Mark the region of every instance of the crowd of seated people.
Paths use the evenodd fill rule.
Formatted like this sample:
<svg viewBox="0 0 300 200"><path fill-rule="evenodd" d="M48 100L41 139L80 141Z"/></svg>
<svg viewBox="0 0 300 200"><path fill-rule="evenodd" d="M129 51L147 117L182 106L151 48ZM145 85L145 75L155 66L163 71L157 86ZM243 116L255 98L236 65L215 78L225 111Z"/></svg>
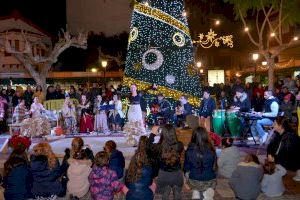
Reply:
<svg viewBox="0 0 300 200"><path fill-rule="evenodd" d="M84 144L82 137L74 137L70 147L65 150L65 155L61 164L53 151L51 145L47 143L39 143L34 146L32 152L28 153L25 149L15 149L4 164L3 185L5 199L13 199L44 198L57 196L72 199L94 199L98 200L113 199L122 196L129 200L143 199L152 200L155 194L160 194L163 200L168 200L172 195L174 199L183 199L183 191L190 191L193 199L213 199L216 187L218 183L217 177L227 178L236 197L240 199L256 199L262 193L269 197L281 196L285 190L282 178L289 170L295 171L300 169L299 155L300 139L290 127L287 119L279 116L274 122L275 135L268 146L266 160L262 165L255 154L248 154L243 158L236 146L233 146L233 138L223 138L221 154L217 155L216 150L207 131L204 127L198 127L192 131L192 137L185 151L184 144L177 139L175 126L169 124L160 126L153 126L151 135L140 137L138 144L127 169L125 169L125 159L122 152L118 150L117 145L113 140L107 141L102 150L94 154L90 146Z"/></svg>

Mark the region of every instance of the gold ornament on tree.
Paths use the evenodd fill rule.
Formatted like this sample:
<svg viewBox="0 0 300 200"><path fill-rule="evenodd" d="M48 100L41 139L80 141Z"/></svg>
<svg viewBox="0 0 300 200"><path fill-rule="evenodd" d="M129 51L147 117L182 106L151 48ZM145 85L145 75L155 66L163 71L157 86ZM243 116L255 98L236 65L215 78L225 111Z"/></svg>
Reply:
<svg viewBox="0 0 300 200"><path fill-rule="evenodd" d="M191 63L191 65L190 63L187 67L187 72L189 76L196 76L197 74L196 70L194 66L195 65Z"/></svg>
<svg viewBox="0 0 300 200"><path fill-rule="evenodd" d="M134 63L134 67L133 65L135 72L136 70L136 72L141 70L142 66L142 63L136 63L135 65Z"/></svg>
<svg viewBox="0 0 300 200"><path fill-rule="evenodd" d="M212 46L219 47L223 42L223 45L227 45L228 47L233 48L233 35L230 35L217 37L217 35L211 28L210 31L205 35L202 33L199 34L199 40L193 41L194 44L199 44L204 48L209 48L214 47Z"/></svg>

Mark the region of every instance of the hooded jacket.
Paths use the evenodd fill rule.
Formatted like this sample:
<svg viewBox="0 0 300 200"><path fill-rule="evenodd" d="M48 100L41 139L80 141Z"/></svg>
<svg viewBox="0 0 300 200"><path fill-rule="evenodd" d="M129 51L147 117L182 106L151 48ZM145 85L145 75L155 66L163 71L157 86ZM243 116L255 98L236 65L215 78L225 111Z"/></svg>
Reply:
<svg viewBox="0 0 300 200"><path fill-rule="evenodd" d="M52 195L62 196L65 194L65 190L61 183L59 180L61 173L59 164L58 159L56 165L53 169L50 169L48 165L48 161L46 156L41 155L39 156L32 156L31 158L30 169L33 179L32 190L32 194L33 196L37 196L48 197Z"/></svg>
<svg viewBox="0 0 300 200"><path fill-rule="evenodd" d="M263 176L263 171L260 165L257 164L253 162L245 163L247 162L242 162L238 164L237 168L233 173L231 179L229 180L229 184L231 187L236 196L237 197L244 200L252 200L257 199L260 193L261 188L260 186L260 182Z"/></svg>
<svg viewBox="0 0 300 200"><path fill-rule="evenodd" d="M233 172L237 167L237 166L240 161L240 153L237 147L233 146L231 147L230 147L222 149L222 151L217 163L218 163L218 170L219 174L227 178L231 178L231 176Z"/></svg>
<svg viewBox="0 0 300 200"><path fill-rule="evenodd" d="M91 167L92 163L91 160L79 160L71 158L68 161L69 167L67 172L69 180L67 184L67 189L69 193L80 198L84 196L89 190L89 186L90 186L88 179L88 177L91 171Z"/></svg>

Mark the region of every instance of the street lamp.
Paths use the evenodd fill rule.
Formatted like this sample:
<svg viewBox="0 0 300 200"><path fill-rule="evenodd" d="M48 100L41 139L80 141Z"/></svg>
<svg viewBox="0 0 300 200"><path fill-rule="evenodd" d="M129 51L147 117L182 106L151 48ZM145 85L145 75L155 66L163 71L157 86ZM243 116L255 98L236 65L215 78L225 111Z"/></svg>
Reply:
<svg viewBox="0 0 300 200"><path fill-rule="evenodd" d="M263 61L262 64L264 66L268 65L267 64L267 61Z"/></svg>
<svg viewBox="0 0 300 200"><path fill-rule="evenodd" d="M202 63L201 62L197 62L196 65L199 69L202 65Z"/></svg>
<svg viewBox="0 0 300 200"><path fill-rule="evenodd" d="M92 73L96 73L97 71L97 69L96 68L92 68L91 71Z"/></svg>
<svg viewBox="0 0 300 200"><path fill-rule="evenodd" d="M256 76L257 67L257 63L256 63L259 57L259 54L255 53L253 54L252 55L252 59L254 60L255 64L255 70L254 75Z"/></svg>
<svg viewBox="0 0 300 200"><path fill-rule="evenodd" d="M106 68L108 64L109 63L105 60L102 60L101 63L101 65L104 69L104 81L106 85Z"/></svg>

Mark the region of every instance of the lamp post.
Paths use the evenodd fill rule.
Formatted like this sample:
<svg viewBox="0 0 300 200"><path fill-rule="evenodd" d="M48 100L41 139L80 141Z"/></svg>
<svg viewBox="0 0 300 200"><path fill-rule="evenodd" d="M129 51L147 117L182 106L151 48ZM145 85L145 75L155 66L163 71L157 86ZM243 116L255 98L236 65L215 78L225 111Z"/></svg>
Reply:
<svg viewBox="0 0 300 200"><path fill-rule="evenodd" d="M108 64L109 63L105 60L102 60L101 63L101 65L104 69L104 81L106 85L106 68Z"/></svg>
<svg viewBox="0 0 300 200"><path fill-rule="evenodd" d="M259 57L259 54L255 53L253 54L252 55L252 59L254 60L255 64L255 71L254 74L256 78L257 66L257 61Z"/></svg>

